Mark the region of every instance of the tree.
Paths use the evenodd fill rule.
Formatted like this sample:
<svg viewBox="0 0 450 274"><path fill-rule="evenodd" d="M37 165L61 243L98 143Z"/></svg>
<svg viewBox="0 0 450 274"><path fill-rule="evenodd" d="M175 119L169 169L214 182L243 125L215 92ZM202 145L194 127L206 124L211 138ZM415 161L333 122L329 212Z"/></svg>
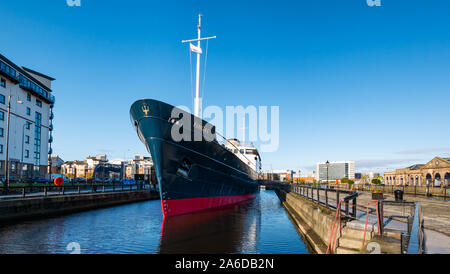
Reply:
<svg viewBox="0 0 450 274"><path fill-rule="evenodd" d="M342 184L348 184L349 180L349 179L345 177L346 178L343 178L340 180Z"/></svg>
<svg viewBox="0 0 450 274"><path fill-rule="evenodd" d="M377 178L373 179L372 179L371 183L372 181L372 184L376 185L380 185L381 184L381 180Z"/></svg>

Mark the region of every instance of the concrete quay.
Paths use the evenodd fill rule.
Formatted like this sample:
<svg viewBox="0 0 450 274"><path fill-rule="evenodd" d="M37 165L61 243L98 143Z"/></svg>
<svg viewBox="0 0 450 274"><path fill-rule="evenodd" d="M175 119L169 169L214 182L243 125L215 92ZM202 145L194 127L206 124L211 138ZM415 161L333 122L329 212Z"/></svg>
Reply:
<svg viewBox="0 0 450 274"><path fill-rule="evenodd" d="M372 200L370 193L359 193L357 201L357 206L356 219L344 221L341 233L337 235L336 246L332 253L369 253L373 252L390 253L400 253L400 245L401 233L407 231L407 225L402 217L406 217L411 212L409 207L384 206L384 214L383 227L384 231L383 236L378 236L378 225L373 203L369 208L369 213L367 230L365 243L365 247L361 249L364 235L364 228L366 220L366 205L369 200ZM329 235L335 211L325 207L292 192L288 193L278 190L279 196L285 207L302 233L316 251L318 253L324 253L329 242ZM439 214L448 214L448 202L422 197L418 197L416 201L423 203L422 212L422 216L428 213L428 218L424 219L424 223L433 226L435 230L424 228L424 253L450 253L450 237L446 235L446 217L440 219ZM328 195L328 203L332 205L336 206L336 200L334 195ZM374 244L366 245L372 242L377 243L381 249L369 251ZM320 191L320 202L325 203L325 195L324 191ZM394 196L388 195L386 198L390 200L394 200ZM428 211L435 211L432 216Z"/></svg>
<svg viewBox="0 0 450 274"><path fill-rule="evenodd" d="M340 254L382 253L393 254L399 254L401 249L401 233L407 229L406 224L396 221L385 219L384 232L383 236L378 236L378 228L376 216L369 213L368 223L365 238L364 248L362 248L364 233L364 229L367 216L365 212L358 210L356 220L341 220L342 228L337 232L331 253ZM283 190L277 190L277 194L290 215L302 234L306 239L316 253L325 254L330 241L330 230L333 224L335 216L335 211L318 204L312 201L292 192L287 193ZM335 203L335 200L329 198L329 204Z"/></svg>
<svg viewBox="0 0 450 274"><path fill-rule="evenodd" d="M133 190L131 191L124 191L93 193L89 193L41 196L25 198L0 199L0 223L12 222L25 219L40 218L44 218L52 216L106 207L135 202L155 199L159 199L159 193L149 190Z"/></svg>

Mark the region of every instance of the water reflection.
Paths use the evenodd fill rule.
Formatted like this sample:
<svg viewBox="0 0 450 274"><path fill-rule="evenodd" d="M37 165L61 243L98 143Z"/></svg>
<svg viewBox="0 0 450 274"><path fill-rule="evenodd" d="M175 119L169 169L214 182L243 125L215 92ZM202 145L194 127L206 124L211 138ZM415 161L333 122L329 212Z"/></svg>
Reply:
<svg viewBox="0 0 450 274"><path fill-rule="evenodd" d="M90 253L95 254L129 253L133 254L152 253L309 253L305 245L274 192L270 191L261 191L259 196L254 200L221 209L168 218L163 222L161 211L161 204L159 200L141 202L89 211L46 219L22 222L10 225L0 224L0 253L71 253L66 248L72 242L79 243L82 254Z"/></svg>
<svg viewBox="0 0 450 274"><path fill-rule="evenodd" d="M180 254L199 253L219 254L222 253L256 253L258 236L261 219L259 197L254 200L223 208L211 210L178 216L169 217L163 220L163 226L159 251L161 253L176 253Z"/></svg>

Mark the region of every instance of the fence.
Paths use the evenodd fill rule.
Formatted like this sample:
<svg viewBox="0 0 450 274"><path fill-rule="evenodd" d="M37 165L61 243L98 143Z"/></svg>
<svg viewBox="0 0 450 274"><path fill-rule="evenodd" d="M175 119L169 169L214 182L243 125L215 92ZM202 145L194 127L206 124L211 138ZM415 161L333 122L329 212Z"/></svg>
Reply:
<svg viewBox="0 0 450 274"><path fill-rule="evenodd" d="M354 184L352 189L356 191L367 191L369 192L375 189L379 189L386 193L394 193L394 191L399 189L402 190L405 194L414 195L432 196L439 197L446 199L450 199L450 188L437 187L425 186L416 186L394 185L390 185L378 186L369 184L365 185ZM337 184L331 183L333 184L328 184L332 187L342 189L349 189L348 184Z"/></svg>
<svg viewBox="0 0 450 274"><path fill-rule="evenodd" d="M331 209L336 210L342 194L343 195L347 195L341 199L344 205L344 215L351 218L356 218L357 208L357 199L358 193L354 191L343 190L323 187L317 186L294 184L290 185L290 191L307 199L311 201L319 204ZM329 198L330 195L335 195L335 203L330 203ZM350 206L350 200L352 211L349 210ZM320 192L323 192L322 198L321 196Z"/></svg>
<svg viewBox="0 0 450 274"><path fill-rule="evenodd" d="M158 191L154 185L142 184L117 184L113 183L111 184L86 184L82 185L46 186L20 186L0 187L0 199L8 199L32 197L42 197L54 195L63 195L86 194L104 192L130 191L143 190L151 190Z"/></svg>

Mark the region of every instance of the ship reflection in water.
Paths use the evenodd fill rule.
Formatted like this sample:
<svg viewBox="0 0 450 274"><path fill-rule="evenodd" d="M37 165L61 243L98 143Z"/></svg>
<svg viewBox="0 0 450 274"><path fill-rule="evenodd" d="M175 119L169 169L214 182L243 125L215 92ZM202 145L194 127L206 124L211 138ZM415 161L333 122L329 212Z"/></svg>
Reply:
<svg viewBox="0 0 450 274"><path fill-rule="evenodd" d="M224 208L184 215L169 217L163 221L160 201L156 200L117 206L40 220L25 221L17 224L5 225L0 225L0 253L71 253L70 243L75 243L79 245L81 254L116 253L144 254L150 253L305 253L309 252L276 195L273 191L261 191L256 199Z"/></svg>
<svg viewBox="0 0 450 274"><path fill-rule="evenodd" d="M257 199L218 209L214 209L206 211L166 218L163 221L159 253L176 253L178 254L195 253L256 253L257 249L257 239L259 232L261 221L260 202L258 197Z"/></svg>

